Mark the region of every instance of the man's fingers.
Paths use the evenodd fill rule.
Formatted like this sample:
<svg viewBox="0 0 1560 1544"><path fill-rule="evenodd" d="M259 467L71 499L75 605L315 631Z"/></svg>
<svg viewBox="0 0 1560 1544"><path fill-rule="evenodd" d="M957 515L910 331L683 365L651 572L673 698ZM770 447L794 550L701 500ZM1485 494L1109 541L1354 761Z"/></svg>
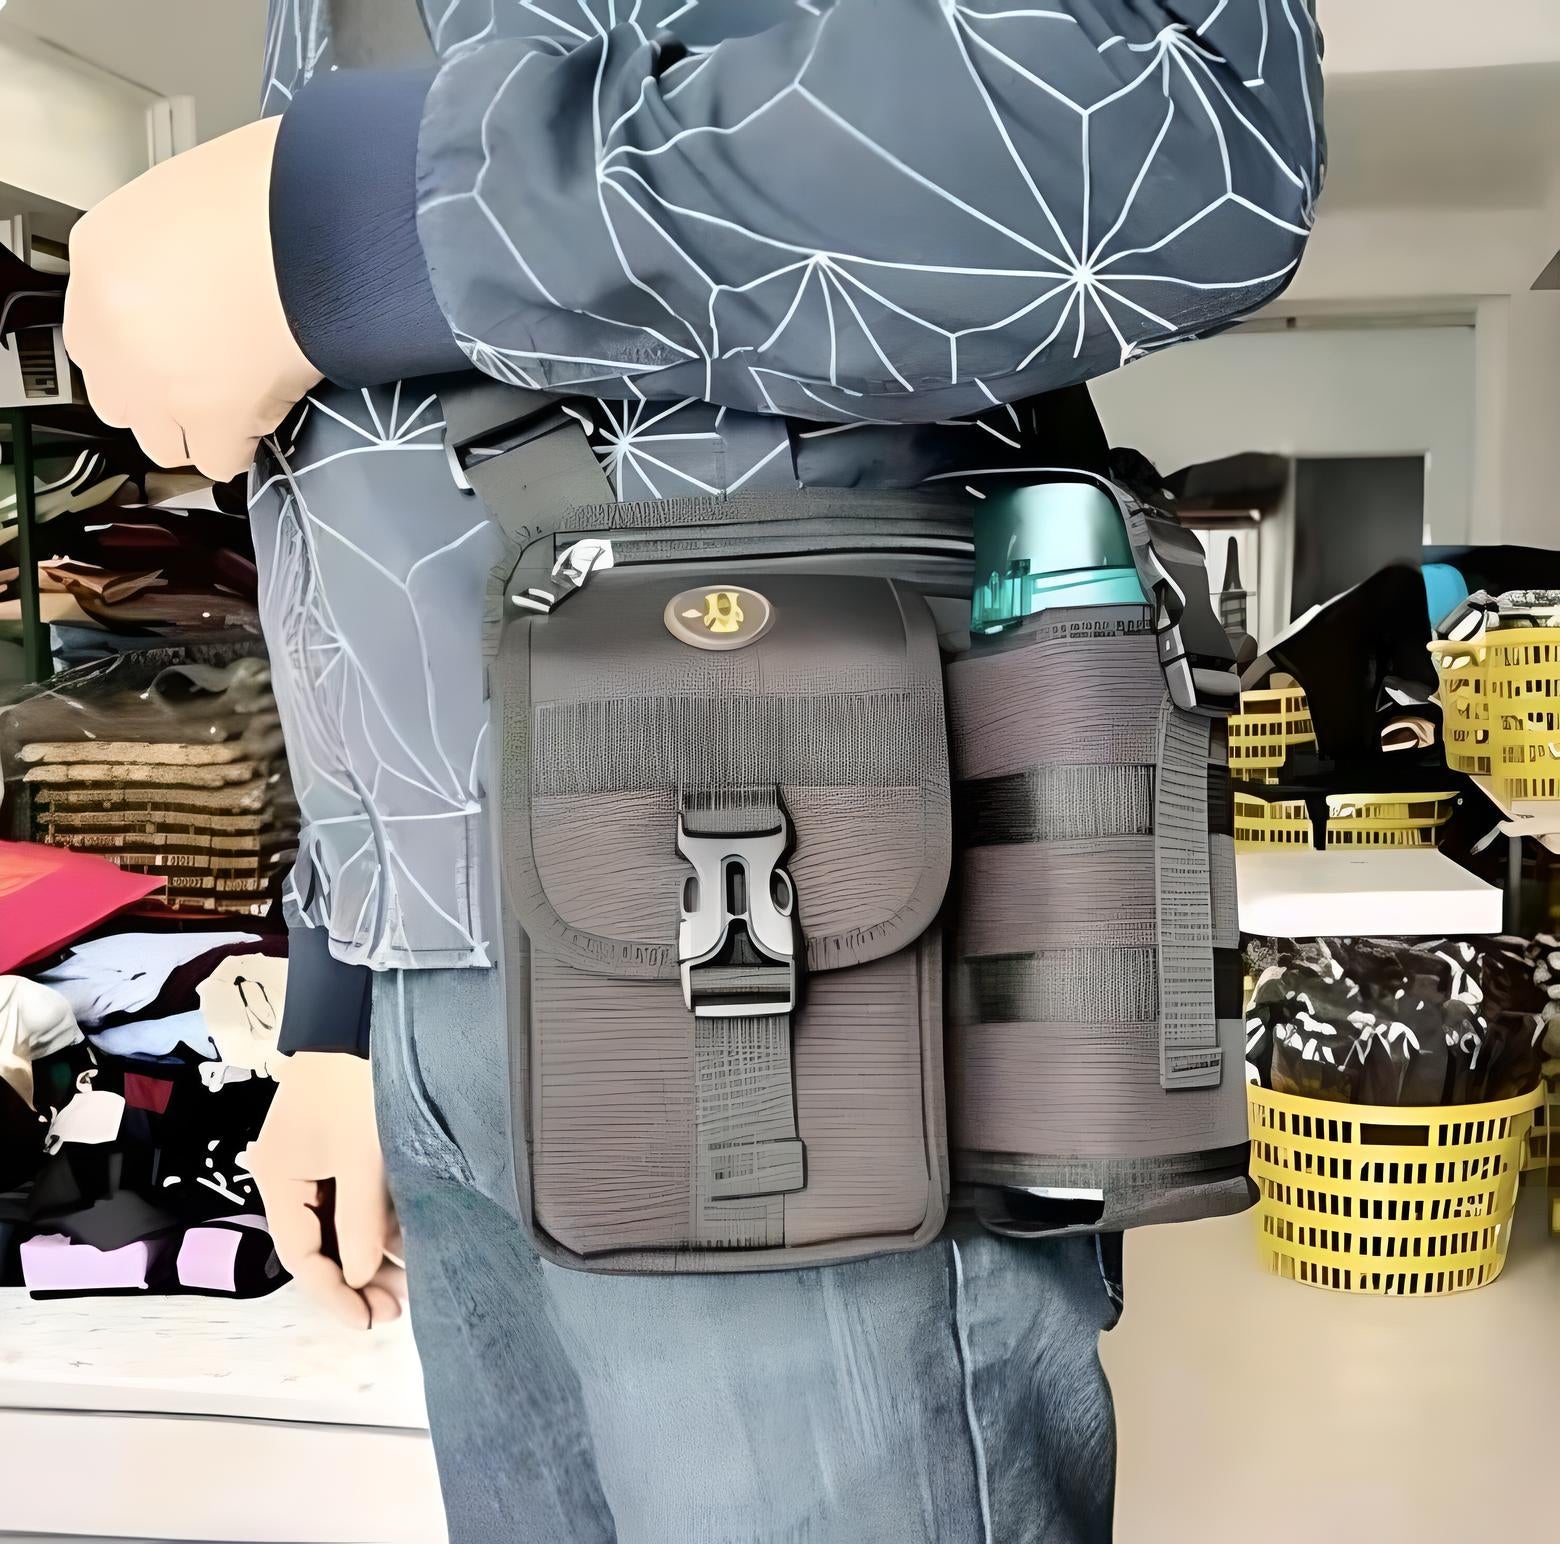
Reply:
<svg viewBox="0 0 1560 1544"><path fill-rule="evenodd" d="M136 439L147 456L156 464L165 467L181 467L190 464L190 457L183 431L170 417L132 424Z"/></svg>
<svg viewBox="0 0 1560 1544"><path fill-rule="evenodd" d="M310 1181L283 1179L267 1176L261 1171L254 1171L257 1176L272 1238L283 1265L292 1274L298 1274L297 1265L310 1256L321 1253L322 1235L319 1218L313 1208L318 1198L318 1186Z"/></svg>
<svg viewBox="0 0 1560 1544"><path fill-rule="evenodd" d="M135 413L127 397L110 378L110 373L97 367L88 359L81 358L73 349L69 328L69 292L67 292L66 349L68 355L81 371L90 404L95 415L105 424L114 428L129 428Z"/></svg>
<svg viewBox="0 0 1560 1544"><path fill-rule="evenodd" d="M368 1309L371 1327L376 1327L396 1321L403 1315L406 1298L404 1272L393 1266L386 1266L362 1291L361 1296Z"/></svg>
<svg viewBox="0 0 1560 1544"><path fill-rule="evenodd" d="M83 378L86 384L89 402L96 417L109 427L122 429L131 427L133 412L127 402L95 384L96 378L83 372Z"/></svg>
<svg viewBox="0 0 1560 1544"><path fill-rule="evenodd" d="M258 449L259 439L228 434L211 434L197 431L191 433L187 459L200 473L216 482L227 482L247 472L253 462Z"/></svg>
<svg viewBox="0 0 1560 1544"><path fill-rule="evenodd" d="M282 1265L315 1301L344 1323L356 1328L367 1328L372 1321L372 1310L361 1294L347 1284L340 1266L322 1254L323 1235L320 1220L313 1207L318 1197L318 1187L310 1181L272 1179L260 1182L273 1241Z"/></svg>
<svg viewBox="0 0 1560 1544"><path fill-rule="evenodd" d="M337 1177L335 1189L335 1222L337 1247L345 1280L353 1288L362 1288L372 1280L384 1262L386 1247L395 1231L395 1222L382 1163L365 1157L360 1168Z"/></svg>
<svg viewBox="0 0 1560 1544"><path fill-rule="evenodd" d="M315 1302L348 1327L359 1329L369 1328L374 1321L372 1309L363 1294L347 1285L338 1266L323 1255L313 1255L299 1262L299 1267L287 1267L294 1278Z"/></svg>
<svg viewBox="0 0 1560 1544"><path fill-rule="evenodd" d="M404 1267L386 1262L376 1274L369 1287L378 1287L390 1293L403 1306L408 1300L407 1276Z"/></svg>

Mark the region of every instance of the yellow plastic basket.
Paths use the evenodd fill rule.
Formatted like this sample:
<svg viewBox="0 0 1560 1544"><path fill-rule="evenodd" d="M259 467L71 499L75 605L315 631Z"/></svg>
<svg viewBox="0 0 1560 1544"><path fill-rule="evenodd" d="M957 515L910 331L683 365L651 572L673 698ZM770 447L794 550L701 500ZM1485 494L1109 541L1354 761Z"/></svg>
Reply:
<svg viewBox="0 0 1560 1544"><path fill-rule="evenodd" d="M1232 778L1255 782L1275 782L1292 746L1315 745L1316 737L1306 695L1298 684L1282 688L1242 692L1240 710L1228 720L1230 769Z"/></svg>
<svg viewBox="0 0 1560 1544"><path fill-rule="evenodd" d="M1429 646L1439 679L1447 763L1452 769L1492 779L1496 797L1508 802L1560 800L1560 629L1513 628L1496 630L1470 641L1435 640Z"/></svg>
<svg viewBox="0 0 1560 1544"><path fill-rule="evenodd" d="M1340 1292L1398 1296L1447 1295L1493 1282L1504 1266L1528 1132L1544 1090L1497 1103L1447 1108L1392 1108L1338 1104L1279 1093L1248 1085L1252 1177L1258 1188L1259 1245L1269 1273Z"/></svg>
<svg viewBox="0 0 1560 1544"><path fill-rule="evenodd" d="M1331 794L1327 796L1326 848L1421 848L1435 846L1437 832L1451 817L1457 797L1455 792L1409 792L1405 793ZM1265 847L1306 847L1312 844L1312 821L1303 800L1269 800L1237 791L1234 797L1234 834L1237 850Z"/></svg>
<svg viewBox="0 0 1560 1544"><path fill-rule="evenodd" d="M1543 1129L1537 1139L1530 1139L1530 1151L1544 1170L1549 1193L1550 1231L1552 1235L1560 1235L1560 1072L1556 1072L1552 1066L1546 1067L1544 1087L1546 1103L1540 1109L1539 1119Z"/></svg>

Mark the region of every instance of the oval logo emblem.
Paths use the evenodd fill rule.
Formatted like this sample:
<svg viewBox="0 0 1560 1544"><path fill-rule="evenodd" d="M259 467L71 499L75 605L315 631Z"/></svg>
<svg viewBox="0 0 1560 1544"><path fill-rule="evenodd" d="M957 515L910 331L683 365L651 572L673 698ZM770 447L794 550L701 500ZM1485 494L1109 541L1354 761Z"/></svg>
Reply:
<svg viewBox="0 0 1560 1544"><path fill-rule="evenodd" d="M770 602L756 591L736 585L713 584L679 593L669 602L664 613L665 624L674 637L694 647L710 650L730 650L744 647L758 640L771 626L774 613Z"/></svg>

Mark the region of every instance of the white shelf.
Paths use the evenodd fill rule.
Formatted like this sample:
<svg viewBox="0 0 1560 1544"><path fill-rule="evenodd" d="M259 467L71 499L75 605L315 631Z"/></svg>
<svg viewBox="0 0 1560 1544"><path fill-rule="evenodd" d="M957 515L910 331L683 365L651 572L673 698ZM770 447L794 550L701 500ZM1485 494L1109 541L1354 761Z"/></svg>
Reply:
<svg viewBox="0 0 1560 1544"><path fill-rule="evenodd" d="M31 1481L5 1487L0 1531L257 1544L435 1544L445 1535L417 1359L407 1320L369 1334L339 1327L291 1287L264 1299L245 1301L192 1297L110 1297L34 1302L20 1289L0 1293L0 1469Z"/></svg>
<svg viewBox="0 0 1560 1544"><path fill-rule="evenodd" d="M291 1286L267 1298L244 1301L197 1297L99 1297L35 1302L21 1289L0 1290L0 1407L151 1412L418 1430L427 1428L420 1372L407 1321L368 1334L337 1326Z"/></svg>
<svg viewBox="0 0 1560 1544"><path fill-rule="evenodd" d="M1503 892L1472 875L1435 849L1398 850L1364 848L1287 851L1254 850L1237 853L1240 923L1242 932L1271 937L1366 936L1409 937L1498 934L1503 926Z"/></svg>

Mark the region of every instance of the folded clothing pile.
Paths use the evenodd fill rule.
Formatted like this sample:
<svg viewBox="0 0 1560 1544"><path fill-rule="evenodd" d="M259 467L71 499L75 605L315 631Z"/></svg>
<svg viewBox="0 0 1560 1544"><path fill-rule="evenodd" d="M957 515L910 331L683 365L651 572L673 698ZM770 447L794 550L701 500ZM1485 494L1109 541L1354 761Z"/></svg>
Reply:
<svg viewBox="0 0 1560 1544"><path fill-rule="evenodd" d="M143 1291L263 1296L284 1282L243 1154L260 1130L273 1093L286 966L284 935L206 931L102 933L31 976L0 976L0 1285L23 1285L43 1295Z"/></svg>
<svg viewBox="0 0 1560 1544"><path fill-rule="evenodd" d="M246 638L125 653L70 671L0 714L0 771L18 791L12 834L104 857L122 869L163 879L169 904L218 912L256 914L267 909L297 849L297 809L286 774L283 740L267 664L258 640Z"/></svg>
<svg viewBox="0 0 1560 1544"><path fill-rule="evenodd" d="M1246 940L1246 974L1254 983L1247 1015L1248 1061L1263 1084L1278 1091L1333 1102L1393 1107L1457 1106L1518 1097L1537 1086L1543 1065L1548 996L1535 977L1535 960L1521 940L1484 938L1407 941L1375 938L1326 938L1306 941Z"/></svg>
<svg viewBox="0 0 1560 1544"><path fill-rule="evenodd" d="M51 628L51 650L58 668L67 668L163 637L221 633L236 629L258 632L258 578L246 519L216 502L218 492L205 480L147 470L136 446L104 441L102 447L39 447L35 463L36 571L40 617ZM21 572L14 467L0 464L0 643L22 638ZM228 488L220 496L231 504Z"/></svg>
<svg viewBox="0 0 1560 1544"><path fill-rule="evenodd" d="M35 458L33 472L35 516L41 524L64 514L79 513L102 506L126 485L127 474L115 471L112 458L101 449L74 447L58 451L44 451ZM14 464L0 464L0 546L12 541L17 533L18 499Z"/></svg>

